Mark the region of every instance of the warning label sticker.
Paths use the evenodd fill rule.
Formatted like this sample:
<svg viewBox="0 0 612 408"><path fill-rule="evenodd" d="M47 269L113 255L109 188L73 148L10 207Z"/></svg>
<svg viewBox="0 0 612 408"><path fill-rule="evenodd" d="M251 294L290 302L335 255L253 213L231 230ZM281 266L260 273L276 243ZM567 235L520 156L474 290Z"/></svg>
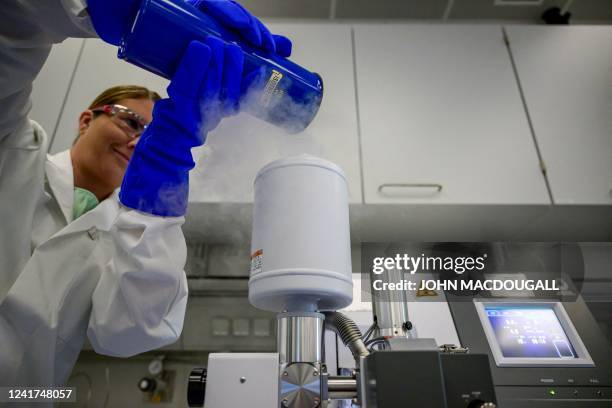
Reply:
<svg viewBox="0 0 612 408"><path fill-rule="evenodd" d="M255 274L260 272L262 271L263 255L263 251L264 250L260 249L251 254L251 266L250 270L251 274Z"/></svg>

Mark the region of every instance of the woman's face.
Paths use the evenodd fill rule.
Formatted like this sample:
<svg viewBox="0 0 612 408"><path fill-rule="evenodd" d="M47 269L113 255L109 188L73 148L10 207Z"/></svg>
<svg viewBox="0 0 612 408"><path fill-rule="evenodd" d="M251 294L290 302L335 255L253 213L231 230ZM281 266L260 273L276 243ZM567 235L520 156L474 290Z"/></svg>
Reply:
<svg viewBox="0 0 612 408"><path fill-rule="evenodd" d="M79 137L71 150L71 156L73 164L75 186L87 189L93 193L100 199L104 199L120 186L129 161L132 155L138 139L125 130L106 113L98 114L94 119L94 114L90 109L81 114L79 121ZM115 103L121 105L141 116L147 124L152 120L152 112L154 101L147 99L124 99Z"/></svg>

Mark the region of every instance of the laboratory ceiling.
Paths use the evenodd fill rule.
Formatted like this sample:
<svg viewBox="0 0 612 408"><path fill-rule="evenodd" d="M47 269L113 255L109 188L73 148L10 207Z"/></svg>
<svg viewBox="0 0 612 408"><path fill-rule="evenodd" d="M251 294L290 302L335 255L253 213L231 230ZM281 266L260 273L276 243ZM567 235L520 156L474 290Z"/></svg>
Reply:
<svg viewBox="0 0 612 408"><path fill-rule="evenodd" d="M570 24L612 24L612 0L242 0L241 2L258 16L272 18L352 20L410 20L464 22L493 22L502 21L532 23L542 22L541 17L543 12L553 7L557 7L562 11L569 11L572 15Z"/></svg>

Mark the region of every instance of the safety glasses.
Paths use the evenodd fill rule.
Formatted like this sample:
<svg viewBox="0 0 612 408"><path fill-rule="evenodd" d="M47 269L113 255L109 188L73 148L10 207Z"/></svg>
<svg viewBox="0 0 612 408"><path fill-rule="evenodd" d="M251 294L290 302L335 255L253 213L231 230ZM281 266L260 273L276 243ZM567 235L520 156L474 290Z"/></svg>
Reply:
<svg viewBox="0 0 612 408"><path fill-rule="evenodd" d="M110 119L130 136L134 138L138 137L143 133L147 126L146 121L141 116L124 106L115 104L111 104L92 109L92 112L98 112L106 114L110 117Z"/></svg>

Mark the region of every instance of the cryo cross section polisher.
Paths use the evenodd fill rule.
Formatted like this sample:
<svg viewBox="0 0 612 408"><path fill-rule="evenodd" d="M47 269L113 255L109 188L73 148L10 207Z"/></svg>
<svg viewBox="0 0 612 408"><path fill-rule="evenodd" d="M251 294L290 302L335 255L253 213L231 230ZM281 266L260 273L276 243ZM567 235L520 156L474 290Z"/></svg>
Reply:
<svg viewBox="0 0 612 408"><path fill-rule="evenodd" d="M249 283L249 300L257 308L278 313L277 353L219 353L210 355L207 368L193 369L189 381L188 398L190 406L204 406L208 408L275 408L279 407L312 408L328 406L338 400L368 408L420 407L437 408L494 408L496 404L487 355L463 353L448 347L441 350L432 339L412 339L405 302L398 298L376 303L373 308L380 336L379 347L374 341L368 349L359 329L351 319L336 311L352 303L352 276L347 183L343 171L333 163L311 156L298 156L275 161L262 168L256 176L251 253L251 273ZM356 369L347 377L327 372L324 355L323 338L325 329L333 330L354 356Z"/></svg>

